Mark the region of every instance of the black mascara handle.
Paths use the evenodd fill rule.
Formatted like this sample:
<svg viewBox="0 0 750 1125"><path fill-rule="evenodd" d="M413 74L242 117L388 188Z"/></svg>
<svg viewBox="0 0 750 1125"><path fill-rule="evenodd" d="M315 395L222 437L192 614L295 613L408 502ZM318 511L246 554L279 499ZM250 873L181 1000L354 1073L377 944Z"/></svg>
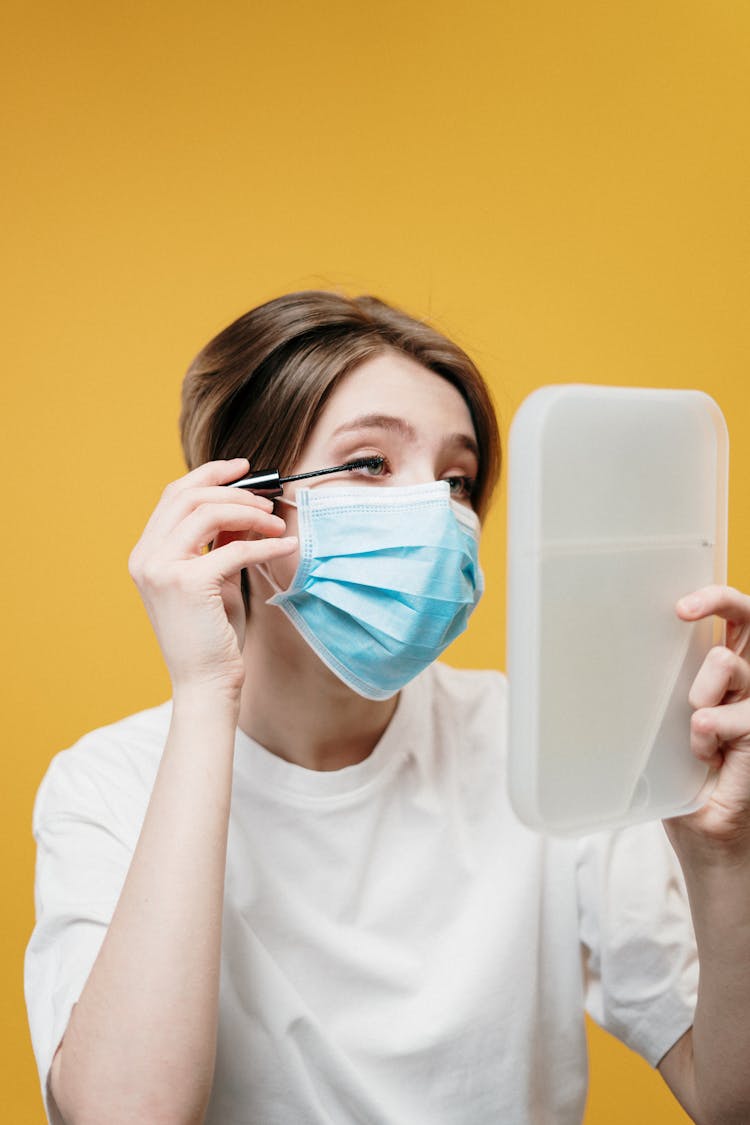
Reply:
<svg viewBox="0 0 750 1125"><path fill-rule="evenodd" d="M279 471L275 469L256 471L241 479L230 483L229 487L235 487L247 489L257 495L272 499L284 494Z"/></svg>

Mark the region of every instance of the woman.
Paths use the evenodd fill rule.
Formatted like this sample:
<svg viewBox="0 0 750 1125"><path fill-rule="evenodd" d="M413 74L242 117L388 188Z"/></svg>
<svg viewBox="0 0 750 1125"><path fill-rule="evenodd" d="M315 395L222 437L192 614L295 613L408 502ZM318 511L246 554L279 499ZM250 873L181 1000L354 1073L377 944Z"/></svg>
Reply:
<svg viewBox="0 0 750 1125"><path fill-rule="evenodd" d="M659 824L573 841L539 837L516 823L503 790L504 682L497 673L453 670L434 661L465 623L481 592L477 532L499 470L499 441L488 393L468 356L433 330L373 299L304 292L272 301L235 322L204 349L186 375L181 426L189 473L166 488L130 561L171 674L173 701L93 733L54 760L35 807L39 917L27 956L27 992L34 1042L51 1120L70 1122L210 1122L214 1125L571 1123L581 1121L587 1085L583 1007L656 1065L697 1122L748 1120L750 871L747 642L750 602L732 590L702 590L678 607L685 621L716 613L731 620L729 646L712 652L693 687L693 751L721 769L716 791L705 809L668 827L687 880L701 961L701 990L697 1008L695 947L680 872ZM354 462L360 467L287 484L277 504L233 485L253 467L297 475Z"/></svg>

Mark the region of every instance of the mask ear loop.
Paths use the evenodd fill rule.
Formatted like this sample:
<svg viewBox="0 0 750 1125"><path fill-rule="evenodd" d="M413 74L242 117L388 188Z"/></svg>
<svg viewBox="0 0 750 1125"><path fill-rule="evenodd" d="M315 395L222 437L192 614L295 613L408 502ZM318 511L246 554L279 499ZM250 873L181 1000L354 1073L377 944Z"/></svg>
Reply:
<svg viewBox="0 0 750 1125"><path fill-rule="evenodd" d="M272 576L267 563L256 563L255 570L261 573L276 594L283 593L282 589ZM299 506L293 501L283 497L279 496L273 498L275 504L285 504L296 509Z"/></svg>
<svg viewBox="0 0 750 1125"><path fill-rule="evenodd" d="M270 573L267 564L263 563L257 563L255 566L255 570L260 573L271 587L275 594L279 594L283 592L281 587L276 582ZM266 599L267 603L270 599Z"/></svg>

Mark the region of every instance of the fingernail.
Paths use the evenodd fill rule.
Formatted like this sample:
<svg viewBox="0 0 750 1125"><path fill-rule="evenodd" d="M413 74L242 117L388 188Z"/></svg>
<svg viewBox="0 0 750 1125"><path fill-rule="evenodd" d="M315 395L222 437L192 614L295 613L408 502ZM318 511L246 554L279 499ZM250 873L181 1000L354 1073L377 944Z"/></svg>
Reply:
<svg viewBox="0 0 750 1125"><path fill-rule="evenodd" d="M702 602L700 598L696 596L689 596L680 600L680 604L681 608L690 613L697 613L702 607Z"/></svg>

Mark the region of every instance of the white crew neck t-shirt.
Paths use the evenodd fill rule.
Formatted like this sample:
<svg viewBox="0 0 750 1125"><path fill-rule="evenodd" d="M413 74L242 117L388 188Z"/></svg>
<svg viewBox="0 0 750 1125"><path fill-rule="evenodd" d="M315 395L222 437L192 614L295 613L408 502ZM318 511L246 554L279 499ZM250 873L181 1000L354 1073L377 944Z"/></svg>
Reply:
<svg viewBox="0 0 750 1125"><path fill-rule="evenodd" d="M681 873L660 823L575 840L544 837L521 826L509 807L505 786L506 692L502 675L434 665L403 690L394 718L373 752L364 762L331 773L306 770L272 755L238 730L226 876L217 1061L207 1123L216 1125L580 1125L588 1079L583 1009L654 1065L691 1024L697 984L697 959ZM51 1060L104 937L137 840L170 722L168 702L91 733L53 760L35 805L37 923L26 954L26 991L33 1042L51 1121L60 1120L45 1088Z"/></svg>

